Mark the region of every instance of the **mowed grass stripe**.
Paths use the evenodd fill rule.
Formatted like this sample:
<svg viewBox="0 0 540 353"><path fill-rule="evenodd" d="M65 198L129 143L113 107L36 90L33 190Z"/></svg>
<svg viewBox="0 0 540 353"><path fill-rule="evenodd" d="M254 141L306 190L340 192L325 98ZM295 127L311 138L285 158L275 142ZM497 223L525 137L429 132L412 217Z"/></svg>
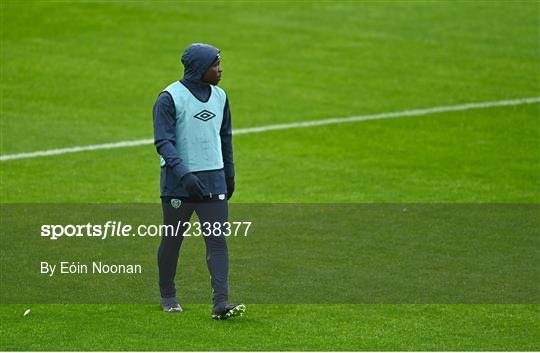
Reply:
<svg viewBox="0 0 540 353"><path fill-rule="evenodd" d="M352 304L318 305L248 305L246 315L240 319L217 321L210 319L210 305L184 305L185 311L179 315L162 313L158 305L84 305L0 305L2 320L0 349L8 351L190 351L410 351L534 351L539 349L537 329L538 306L532 305L364 305ZM22 316L27 307L32 309L30 315Z"/></svg>
<svg viewBox="0 0 540 353"><path fill-rule="evenodd" d="M270 131L335 124L359 122L370 120L398 118L414 116L419 116L452 111L459 111L488 108L502 106L513 106L527 104L532 104L540 102L540 97L532 97L509 100L504 100L488 102L467 103L458 105L433 107L429 108L408 110L397 112L392 112L337 118L281 124L269 125L257 127L238 129L234 131L234 135L246 134ZM139 139L141 140L122 141L118 142L94 145L80 146L23 153L0 155L0 161L14 160L18 159L42 157L87 151L131 147L145 145L153 143L153 139Z"/></svg>

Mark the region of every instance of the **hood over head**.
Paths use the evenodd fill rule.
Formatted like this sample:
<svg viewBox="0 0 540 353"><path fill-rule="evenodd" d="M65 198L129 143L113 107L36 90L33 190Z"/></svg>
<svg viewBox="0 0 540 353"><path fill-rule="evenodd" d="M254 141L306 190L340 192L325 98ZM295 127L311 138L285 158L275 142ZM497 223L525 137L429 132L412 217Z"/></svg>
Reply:
<svg viewBox="0 0 540 353"><path fill-rule="evenodd" d="M182 56L181 60L184 67L184 76L183 80L186 80L195 83L208 85L208 83L202 81L202 77L215 61L219 59L220 50L208 44L199 43L195 43L188 46Z"/></svg>

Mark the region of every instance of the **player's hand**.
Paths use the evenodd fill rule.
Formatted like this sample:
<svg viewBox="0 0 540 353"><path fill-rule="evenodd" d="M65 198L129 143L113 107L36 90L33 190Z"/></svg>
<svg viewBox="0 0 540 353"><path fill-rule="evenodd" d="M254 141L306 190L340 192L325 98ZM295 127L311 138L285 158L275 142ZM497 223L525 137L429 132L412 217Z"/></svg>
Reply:
<svg viewBox="0 0 540 353"><path fill-rule="evenodd" d="M184 186L188 192L190 197L199 200L203 199L205 188L204 184L192 173L188 173L183 176L181 180Z"/></svg>
<svg viewBox="0 0 540 353"><path fill-rule="evenodd" d="M235 181L234 177L226 177L227 195L227 200L229 200L232 196L235 189Z"/></svg>

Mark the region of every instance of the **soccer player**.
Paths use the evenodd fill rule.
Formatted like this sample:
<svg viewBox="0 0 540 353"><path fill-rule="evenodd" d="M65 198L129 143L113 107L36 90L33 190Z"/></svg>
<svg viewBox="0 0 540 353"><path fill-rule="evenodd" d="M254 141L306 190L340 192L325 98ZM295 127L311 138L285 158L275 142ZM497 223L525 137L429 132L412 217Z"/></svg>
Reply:
<svg viewBox="0 0 540 353"><path fill-rule="evenodd" d="M173 82L160 93L153 109L154 127L154 144L160 156L161 174L160 185L164 225L173 226L175 235L170 233L162 237L158 252L160 303L165 312L181 312L182 309L177 300L174 280L184 231L193 213L196 212L204 232L208 235L208 230L204 226L212 227L213 235L203 237L206 245L206 262L210 273L213 292L213 302L212 317L217 320L242 315L245 310L244 304L232 304L228 302L228 252L225 237L214 229L216 224L225 226L228 218L228 200L233 195L235 184L234 179L235 175L233 159L231 115L227 95L218 85L222 74L220 63L220 50L209 44L190 44L183 54L181 60L184 67L184 77L179 81Z"/></svg>

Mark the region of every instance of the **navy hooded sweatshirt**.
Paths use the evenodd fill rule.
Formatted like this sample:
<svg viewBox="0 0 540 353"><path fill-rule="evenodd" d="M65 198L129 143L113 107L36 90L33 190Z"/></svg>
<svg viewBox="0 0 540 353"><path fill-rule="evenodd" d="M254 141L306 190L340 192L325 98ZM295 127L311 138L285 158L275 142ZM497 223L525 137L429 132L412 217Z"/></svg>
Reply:
<svg viewBox="0 0 540 353"><path fill-rule="evenodd" d="M154 144L158 152L165 161L165 165L161 167L161 178L160 183L161 197L185 197L190 196L180 180L189 170L182 164L175 147L176 139L176 114L174 101L170 94L164 91L160 93L153 109L154 129ZM209 83L202 81L203 76L219 57L219 49L206 44L192 44L187 48L182 57L182 62L184 66L184 77L179 81L192 93L193 98L205 102L210 98L211 88ZM224 109L220 134L224 168L217 170L193 172L205 186L205 196L227 193L226 178L235 178L232 144L232 135L231 114L227 97Z"/></svg>

